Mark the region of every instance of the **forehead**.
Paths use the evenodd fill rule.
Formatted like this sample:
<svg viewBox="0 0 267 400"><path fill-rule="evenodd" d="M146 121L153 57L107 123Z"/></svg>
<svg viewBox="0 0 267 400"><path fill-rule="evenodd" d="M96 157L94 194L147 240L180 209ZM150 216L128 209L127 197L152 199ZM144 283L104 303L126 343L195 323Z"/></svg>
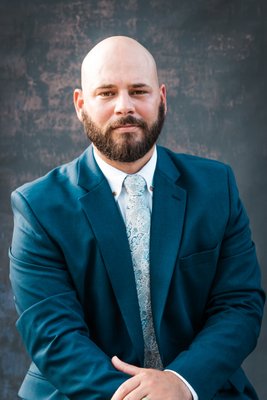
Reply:
<svg viewBox="0 0 267 400"><path fill-rule="evenodd" d="M90 55L83 66L82 75L83 84L92 88L97 87L100 85L127 85L127 86L142 82L143 83L150 86L158 85L157 78L156 68L152 59L144 52L136 51L133 49L128 48L128 49L113 49L112 51L108 50L100 52Z"/></svg>
<svg viewBox="0 0 267 400"><path fill-rule="evenodd" d="M100 68L95 70L93 74L91 75L92 79L92 83L96 84L99 83L105 83L117 85L131 85L142 82L147 85L153 85L153 81L151 72L148 67L137 63L127 63L123 63L113 64L109 65L108 63L104 65Z"/></svg>

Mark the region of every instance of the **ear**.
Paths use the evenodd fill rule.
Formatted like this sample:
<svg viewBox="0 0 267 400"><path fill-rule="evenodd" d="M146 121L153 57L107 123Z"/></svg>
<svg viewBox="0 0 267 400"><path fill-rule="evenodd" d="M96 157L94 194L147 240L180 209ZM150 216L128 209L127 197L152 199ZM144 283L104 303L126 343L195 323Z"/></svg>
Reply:
<svg viewBox="0 0 267 400"><path fill-rule="evenodd" d="M161 101L163 102L165 111L165 115L166 115L167 109L167 100L166 87L163 83L160 87L160 93Z"/></svg>
<svg viewBox="0 0 267 400"><path fill-rule="evenodd" d="M84 102L83 94L82 89L75 88L73 95L73 99L76 112L78 118L82 123L82 113Z"/></svg>

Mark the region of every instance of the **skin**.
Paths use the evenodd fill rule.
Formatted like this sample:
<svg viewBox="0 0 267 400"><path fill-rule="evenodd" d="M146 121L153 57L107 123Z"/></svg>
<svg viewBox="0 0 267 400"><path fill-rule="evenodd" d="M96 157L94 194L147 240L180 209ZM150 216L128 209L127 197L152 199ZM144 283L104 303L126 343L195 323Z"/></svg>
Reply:
<svg viewBox="0 0 267 400"><path fill-rule="evenodd" d="M83 112L87 113L95 124L100 128L104 128L109 124L115 123L119 118L131 115L136 118L143 119L150 127L157 118L159 103L163 102L166 114L167 106L165 85L159 85L156 65L153 57L143 46L131 38L120 36L108 38L99 43L88 53L83 62L81 71L82 89L74 89L74 104L79 121L83 121ZM112 360L114 368L131 376L128 380L121 385L114 394L111 400L139 400L147 396L151 400L192 400L191 393L183 381L172 372L141 368L125 363L115 356ZM122 162L111 160L96 149L100 157L110 165L129 174L137 173L150 159L154 150L154 145L143 157L133 162ZM139 141L143 134L139 127L130 125L117 128L112 131L112 135L118 143L123 140L123 134L129 132L134 133L134 140Z"/></svg>

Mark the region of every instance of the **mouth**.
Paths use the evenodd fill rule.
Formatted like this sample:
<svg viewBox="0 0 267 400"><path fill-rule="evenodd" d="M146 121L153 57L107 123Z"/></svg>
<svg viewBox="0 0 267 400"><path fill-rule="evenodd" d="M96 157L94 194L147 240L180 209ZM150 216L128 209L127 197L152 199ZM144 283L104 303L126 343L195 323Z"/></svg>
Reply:
<svg viewBox="0 0 267 400"><path fill-rule="evenodd" d="M137 125L129 124L124 124L126 125L121 125L114 128L112 129L115 130L127 130L131 129L130 130L138 128L138 126Z"/></svg>

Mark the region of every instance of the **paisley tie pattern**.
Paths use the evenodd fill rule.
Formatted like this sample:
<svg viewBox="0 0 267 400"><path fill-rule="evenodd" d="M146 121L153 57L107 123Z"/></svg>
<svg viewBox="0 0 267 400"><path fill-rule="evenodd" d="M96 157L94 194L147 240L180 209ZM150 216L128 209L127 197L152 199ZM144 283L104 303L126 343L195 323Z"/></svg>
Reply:
<svg viewBox="0 0 267 400"><path fill-rule="evenodd" d="M143 333L144 341L144 367L148 368L163 369L155 334L152 315L150 291L149 251L150 243L150 222L151 218L146 196L146 181L141 175L127 175L124 181L124 186L127 193L125 217L126 228L132 259L135 277Z"/></svg>

